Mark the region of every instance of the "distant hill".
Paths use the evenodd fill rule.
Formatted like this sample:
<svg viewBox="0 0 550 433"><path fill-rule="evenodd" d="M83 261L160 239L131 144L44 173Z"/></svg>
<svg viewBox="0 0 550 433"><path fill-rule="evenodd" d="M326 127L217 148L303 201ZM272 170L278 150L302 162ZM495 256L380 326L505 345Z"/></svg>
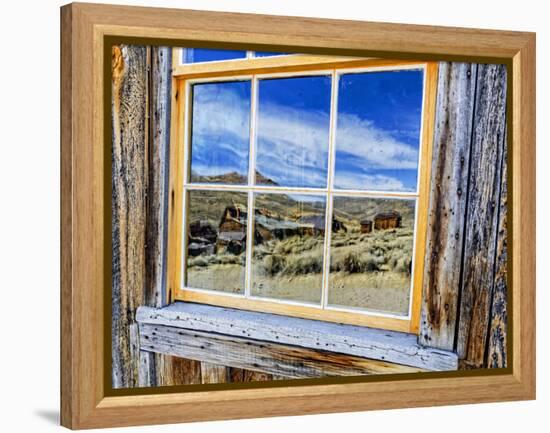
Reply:
<svg viewBox="0 0 550 433"><path fill-rule="evenodd" d="M214 175L208 176L204 175L200 175L192 171L191 176L191 181L199 183L212 183L235 184L247 184L247 177L240 174L236 172L232 172L218 175Z"/></svg>
<svg viewBox="0 0 550 433"><path fill-rule="evenodd" d="M361 220L368 219L372 220L377 213L396 211L401 215L404 226L408 226L412 227L414 220L415 204L414 200L387 199L381 198L374 198L340 197L335 197L333 204L333 212L336 217L347 222L353 222L357 224Z"/></svg>
<svg viewBox="0 0 550 433"><path fill-rule="evenodd" d="M191 181L199 183L218 183L236 185L241 184L239 185L247 184L248 182L247 176L243 176L243 175L236 172L231 172L218 175L214 175L208 176L204 175L200 175L192 171L191 176ZM258 171L256 171L256 184L261 185L266 185L277 186L278 184L271 179L264 176Z"/></svg>
<svg viewBox="0 0 550 433"><path fill-rule="evenodd" d="M190 221L203 220L208 220L213 226L217 226L224 210L228 206L237 206L247 208L247 192L219 191L192 191L189 213ZM264 214L277 218L294 220L304 215L319 214L324 211L325 203L295 200L292 196L285 194L275 194L257 193L255 201L256 210L261 210ZM221 175L203 176L192 173L192 182L209 183L221 183L233 185L246 184L248 180L243 176L235 172L231 172ZM277 186L276 182L264 176L260 172L256 172L256 183L260 185L266 185Z"/></svg>
<svg viewBox="0 0 550 433"><path fill-rule="evenodd" d="M333 208L335 217L347 224L358 225L360 220L371 219L379 212L397 211L403 219L403 225L412 227L414 219L414 201L409 200L345 197L335 196ZM325 201L301 201L289 194L280 194L258 193L255 200L256 209L261 211L264 215L269 215L274 218L285 219L294 221L305 216L320 215L324 213L325 207ZM225 191L221 192L199 191L193 191L189 216L191 222L200 219L210 221L212 225L217 227L224 209L229 206L247 207L247 192L239 192ZM192 182L238 185L247 184L247 178L235 172L210 176L203 176L192 173ZM261 185L279 185L275 182L256 171L256 184Z"/></svg>

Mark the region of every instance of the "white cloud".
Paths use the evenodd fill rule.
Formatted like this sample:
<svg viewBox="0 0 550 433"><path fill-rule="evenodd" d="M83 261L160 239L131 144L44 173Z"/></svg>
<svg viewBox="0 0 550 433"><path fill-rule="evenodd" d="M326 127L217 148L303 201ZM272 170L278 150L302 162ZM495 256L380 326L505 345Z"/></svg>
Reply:
<svg viewBox="0 0 550 433"><path fill-rule="evenodd" d="M292 109L269 103L263 103L258 117L257 128L260 139L258 157L258 162L265 175L278 176L292 184L323 186L326 179L322 173L326 170L328 155L328 114L323 112ZM376 127L372 121L345 113L338 116L336 139L337 150L356 162L345 172L339 171L336 179L339 187L372 189L385 190L405 190L406 186L397 178L371 172L388 169L416 170L418 162L418 148L400 141L389 131ZM197 140L195 146L210 146L207 136L233 137L233 140L217 140L216 147L231 150L243 158L247 157L247 150L235 148L234 142L248 142L249 126L249 105L235 92L222 86L204 86L200 96L200 110L195 110L194 127L203 139ZM212 166L208 172L216 172Z"/></svg>
<svg viewBox="0 0 550 433"><path fill-rule="evenodd" d="M355 115L343 114L338 115L338 126L336 135L337 151L346 153L362 159L372 168L393 169L416 169L418 162L418 149L405 143L399 141L392 136L389 132L374 126L373 122L368 120L362 119Z"/></svg>
<svg viewBox="0 0 550 433"><path fill-rule="evenodd" d="M335 187L342 189L361 189L379 191L408 191L409 189L399 180L393 177L381 175L373 175L348 171L339 171L338 175L335 179Z"/></svg>

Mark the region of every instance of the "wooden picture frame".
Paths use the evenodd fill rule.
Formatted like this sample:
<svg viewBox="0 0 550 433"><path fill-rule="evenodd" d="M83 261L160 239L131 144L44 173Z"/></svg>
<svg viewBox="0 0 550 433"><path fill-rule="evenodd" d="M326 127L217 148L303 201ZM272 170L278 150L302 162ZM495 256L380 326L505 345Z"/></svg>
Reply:
<svg viewBox="0 0 550 433"><path fill-rule="evenodd" d="M88 4L76 3L61 8L61 424L72 429L334 412L535 399L535 36L531 33L315 19ZM110 377L110 260L111 242L109 198L111 193L109 179L111 163L104 144L110 140L105 110L105 76L109 74L111 65L107 63L113 42L153 42L173 46L196 43L205 47L270 48L282 51L429 61L470 61L505 64L508 69L508 168L509 243L508 248L508 331L509 362L506 368L392 375L305 380L296 385L288 381L244 386L198 386L186 392L168 388L156 393L144 388L117 392L112 389Z"/></svg>

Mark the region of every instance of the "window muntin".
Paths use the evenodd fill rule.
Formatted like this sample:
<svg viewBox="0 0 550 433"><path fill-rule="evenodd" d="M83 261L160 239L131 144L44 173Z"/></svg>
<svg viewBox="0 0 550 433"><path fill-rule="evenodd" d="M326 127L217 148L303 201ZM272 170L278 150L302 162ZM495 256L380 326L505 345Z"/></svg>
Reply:
<svg viewBox="0 0 550 433"><path fill-rule="evenodd" d="M198 83L243 80L252 79L251 105L249 182L245 185L235 186L228 184L196 184L184 181L183 190L187 191L195 189L233 191L237 190L248 193L248 209L254 209L255 197L263 193L275 193L288 195L307 194L322 195L326 197L326 215L332 215L332 198L340 195L377 198L415 198L420 205L421 215L426 215L427 199L427 175L429 171L428 158L422 157L431 141L429 135L423 134L420 149L422 163L419 167L421 182L418 192L401 191L335 190L330 178L326 187L321 188L299 187L284 187L267 183L263 184L253 183L257 148L258 92L258 81L267 79L327 75L331 76L330 142L328 172L334 174L336 125L338 101L338 80L344 74L402 70L419 70L424 74L429 68L430 84L422 83L422 89L431 89L428 95L428 104L423 109L435 105L435 80L437 68L431 65L389 61L387 66L382 62L360 61L358 67L349 70L351 61L342 61L343 67L327 67L327 58L316 58L312 61L306 56L293 56L292 65L298 64L303 57L306 72L277 72L275 63L266 64L274 73L255 71L256 63L251 63L250 75L231 74L231 69L219 69L216 65L210 74L207 69L189 69L190 77L185 79L186 68L177 69L176 77L184 87L179 86L180 92L188 94L191 86ZM414 296L410 297L409 308L406 315L371 306L335 305L347 302L329 302L329 272L330 242L324 242L324 254L321 303L314 304L299 300L262 297L252 294L252 261L254 232L253 228L254 212L251 212L248 223L245 294L224 294L199 288L186 287L182 277L181 286L176 286L175 297L186 301L211 303L226 306L286 314L339 322L360 324L404 331L418 331L418 311L422 272L416 272L422 265L411 265L411 271L421 276L410 276L414 282ZM182 152L186 153L184 142L188 143L190 130L189 114L185 109L185 105L189 105L188 99L183 99L187 104L181 104L181 117L187 118L181 146ZM412 255L423 257L425 245L425 234L420 241L420 251L415 244ZM421 128L433 129L433 122L423 118ZM331 239L330 230L334 224L327 224L324 239ZM319 62L318 73L311 67L313 62ZM185 265L181 273L176 273L176 281L185 274ZM239 72L245 72L245 66L238 65ZM421 223L421 233L425 232L425 224ZM202 79L195 73L206 74Z"/></svg>

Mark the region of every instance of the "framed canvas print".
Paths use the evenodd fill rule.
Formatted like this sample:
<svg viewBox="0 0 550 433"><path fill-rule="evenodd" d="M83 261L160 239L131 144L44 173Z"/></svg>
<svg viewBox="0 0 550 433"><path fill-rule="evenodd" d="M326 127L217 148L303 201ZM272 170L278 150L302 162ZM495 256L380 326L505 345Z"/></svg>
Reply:
<svg viewBox="0 0 550 433"><path fill-rule="evenodd" d="M526 33L71 3L61 9L62 53L62 221L62 423L70 429L528 399L535 397L535 172L535 36Z"/></svg>

